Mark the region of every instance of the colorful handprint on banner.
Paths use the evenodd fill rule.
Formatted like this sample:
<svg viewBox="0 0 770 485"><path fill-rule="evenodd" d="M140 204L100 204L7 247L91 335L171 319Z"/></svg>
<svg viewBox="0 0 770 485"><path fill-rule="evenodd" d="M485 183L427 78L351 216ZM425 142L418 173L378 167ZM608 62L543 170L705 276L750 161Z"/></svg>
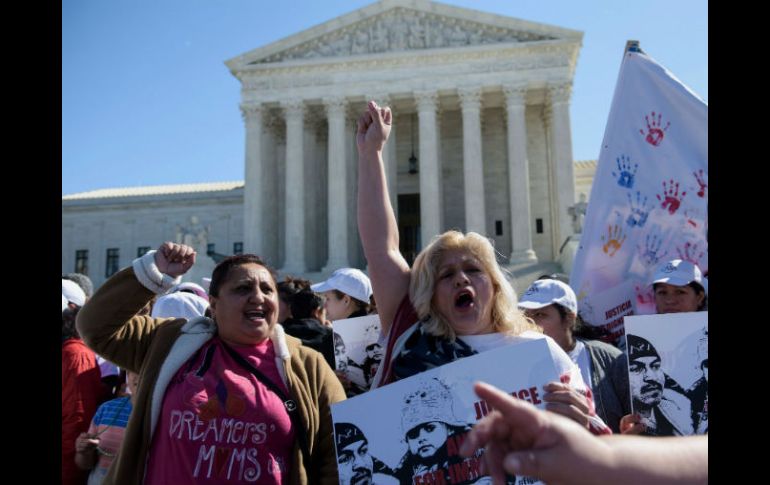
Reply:
<svg viewBox="0 0 770 485"><path fill-rule="evenodd" d="M662 115L658 112L657 116L654 110L650 115L645 115L645 119L647 128L647 133L642 129L639 130L641 134L645 136L645 140L650 144L654 146L659 146L665 135L665 131L670 127L670 122L667 122L665 127L661 128L661 119Z"/></svg>
<svg viewBox="0 0 770 485"><path fill-rule="evenodd" d="M625 155L622 155L615 160L618 168L618 173L612 172L613 177L617 177L617 183L622 187L633 188L635 176L638 168L638 163L634 164L632 168L630 157L626 157Z"/></svg>
<svg viewBox="0 0 770 485"><path fill-rule="evenodd" d="M662 198L660 194L655 196L661 201L661 207L668 210L669 213L673 215L679 208L682 200L686 194L684 190L679 195L679 182L675 182L672 178L667 185L666 181L662 181L663 191Z"/></svg>
<svg viewBox="0 0 770 485"><path fill-rule="evenodd" d="M633 228L635 227L642 228L645 224L648 218L651 209L647 207L647 196L642 196L637 190L635 202L630 193L627 193L627 197L630 205L631 212L626 221L629 226Z"/></svg>
<svg viewBox="0 0 770 485"><path fill-rule="evenodd" d="M680 259L690 262L701 268L701 261L705 255L705 251L699 248L699 244L697 243L687 242L682 246L676 248L677 253Z"/></svg>
<svg viewBox="0 0 770 485"><path fill-rule="evenodd" d="M701 169L696 172L693 172L693 176L695 177L697 184L698 182L699 189L697 193L698 197L704 198L705 196L706 188L708 187L706 179L708 175L704 175L704 171L705 170Z"/></svg>
<svg viewBox="0 0 770 485"><path fill-rule="evenodd" d="M621 225L616 224L614 225L609 225L607 237L602 236L601 240L605 242L602 247L604 252L611 257L615 255L625 241L626 237L623 233Z"/></svg>

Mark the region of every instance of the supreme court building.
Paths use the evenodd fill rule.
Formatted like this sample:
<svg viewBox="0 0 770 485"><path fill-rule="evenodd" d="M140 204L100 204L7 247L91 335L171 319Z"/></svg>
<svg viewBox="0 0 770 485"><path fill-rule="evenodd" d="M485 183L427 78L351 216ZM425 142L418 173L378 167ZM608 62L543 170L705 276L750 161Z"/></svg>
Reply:
<svg viewBox="0 0 770 485"><path fill-rule="evenodd" d="M162 241L194 237L212 256L253 251L283 273L319 278L342 266L366 267L356 225L357 169L354 126L368 99L393 108L394 124L384 155L391 200L398 218L402 250L409 260L435 235L452 228L483 233L492 239L503 263L514 265L558 260L560 248L574 230L568 208L576 203L576 170L572 155L569 109L570 91L582 38L582 32L421 0L383 0L226 61L226 65L241 84L241 109L246 134L244 182L110 189L63 196L62 272L85 270L98 286L113 271ZM583 179L591 179L595 165L588 161Z"/></svg>

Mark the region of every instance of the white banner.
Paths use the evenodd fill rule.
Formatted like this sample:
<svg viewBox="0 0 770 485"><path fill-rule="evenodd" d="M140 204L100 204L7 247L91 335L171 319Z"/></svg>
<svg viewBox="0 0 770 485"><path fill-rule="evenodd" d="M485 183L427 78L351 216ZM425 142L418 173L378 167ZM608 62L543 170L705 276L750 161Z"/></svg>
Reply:
<svg viewBox="0 0 770 485"><path fill-rule="evenodd" d="M488 484L492 481L482 474L480 468L482 449L469 459L459 456L459 447L473 424L491 411L489 405L474 394L472 386L475 381L482 380L542 409L546 406L542 400L544 384L559 380L559 374L545 339L537 339L488 351L435 368L335 404L331 408L335 429L335 438L340 484L347 485L359 483L414 485L419 484ZM506 483L520 485L539 482L531 478L520 476Z"/></svg>
<svg viewBox="0 0 770 485"><path fill-rule="evenodd" d="M693 262L706 274L708 270L707 230L708 174L708 107L702 100L665 69L644 53L628 51L624 57L610 112L582 232L569 283L577 294L582 317L591 325L602 326L607 321L596 311L593 319L581 309L615 308L632 299L636 313L654 313L651 287L647 285L654 269L665 261L678 258ZM597 302L596 297L622 285L624 290L615 292L615 302ZM621 335L624 327L615 325L610 333L615 336Z"/></svg>

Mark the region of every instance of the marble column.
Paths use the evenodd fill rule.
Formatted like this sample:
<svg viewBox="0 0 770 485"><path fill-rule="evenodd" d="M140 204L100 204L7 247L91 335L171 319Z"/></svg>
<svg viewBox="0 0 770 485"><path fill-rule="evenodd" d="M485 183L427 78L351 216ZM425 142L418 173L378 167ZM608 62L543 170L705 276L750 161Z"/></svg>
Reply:
<svg viewBox="0 0 770 485"><path fill-rule="evenodd" d="M302 99L281 103L284 110L286 125L286 180L285 203L285 248L283 273L303 273L307 270L304 252L305 229L303 169L304 161L304 121L305 107Z"/></svg>
<svg viewBox="0 0 770 485"><path fill-rule="evenodd" d="M441 190L441 175L438 157L438 140L437 117L438 97L435 91L414 92L419 117L419 161L420 218L421 232L421 248L427 246L435 235L440 234L442 225Z"/></svg>
<svg viewBox="0 0 770 485"><path fill-rule="evenodd" d="M264 244L263 235L265 230L264 211L262 202L263 186L275 182L271 180L265 180L262 154L263 109L260 104L244 104L240 107L246 130L244 193L243 197L244 205L243 236L244 252L262 255L264 251Z"/></svg>
<svg viewBox="0 0 770 485"><path fill-rule="evenodd" d="M486 220L483 165L481 133L481 88L463 88L458 91L461 106L463 130L463 170L466 231L471 231L486 235Z"/></svg>
<svg viewBox="0 0 770 485"><path fill-rule="evenodd" d="M538 261L536 255L532 248L531 215L529 183L529 171L527 153L526 120L525 116L526 100L526 86L503 86L506 103L507 132L508 174L509 183L511 223L511 248L510 263L515 264Z"/></svg>
<svg viewBox="0 0 770 485"><path fill-rule="evenodd" d="M330 272L342 267L349 267L347 241L348 220L347 215L347 177L345 135L346 122L345 118L347 101L344 97L331 97L323 100L327 115L328 126L328 260L322 271Z"/></svg>
<svg viewBox="0 0 770 485"><path fill-rule="evenodd" d="M551 116L551 125L552 160L554 171L554 183L555 207L557 211L556 251L562 245L566 238L573 234L572 220L567 210L575 203L574 174L574 166L572 152L569 107L569 100L572 86L568 83L548 85ZM558 258L557 252L554 257Z"/></svg>

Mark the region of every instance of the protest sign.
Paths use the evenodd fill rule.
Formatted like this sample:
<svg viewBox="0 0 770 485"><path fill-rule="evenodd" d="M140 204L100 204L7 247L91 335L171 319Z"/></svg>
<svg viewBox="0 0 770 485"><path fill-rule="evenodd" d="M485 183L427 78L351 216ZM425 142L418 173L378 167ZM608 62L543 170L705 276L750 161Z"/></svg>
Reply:
<svg viewBox="0 0 770 485"><path fill-rule="evenodd" d="M485 352L450 363L371 391L351 399L332 405L340 483L347 485L369 476L375 484L395 483L406 484L440 483L456 485L485 482L489 478L482 476L479 468L482 449L469 459L459 456L459 447L473 424L491 411L489 405L474 394L472 387L475 381L481 380L544 409L543 385L559 380L559 374L545 339L535 339ZM516 477L514 484L537 483L529 477Z"/></svg>
<svg viewBox="0 0 770 485"><path fill-rule="evenodd" d="M629 360L629 377L632 411L641 415L648 433L662 436L700 434L708 431L708 312L692 312L626 317L626 337Z"/></svg>
<svg viewBox="0 0 770 485"><path fill-rule="evenodd" d="M366 316L333 321L336 369L346 376L351 386L347 391L349 397L367 391L383 357L383 349L379 343L380 331L379 315L368 315Z"/></svg>

